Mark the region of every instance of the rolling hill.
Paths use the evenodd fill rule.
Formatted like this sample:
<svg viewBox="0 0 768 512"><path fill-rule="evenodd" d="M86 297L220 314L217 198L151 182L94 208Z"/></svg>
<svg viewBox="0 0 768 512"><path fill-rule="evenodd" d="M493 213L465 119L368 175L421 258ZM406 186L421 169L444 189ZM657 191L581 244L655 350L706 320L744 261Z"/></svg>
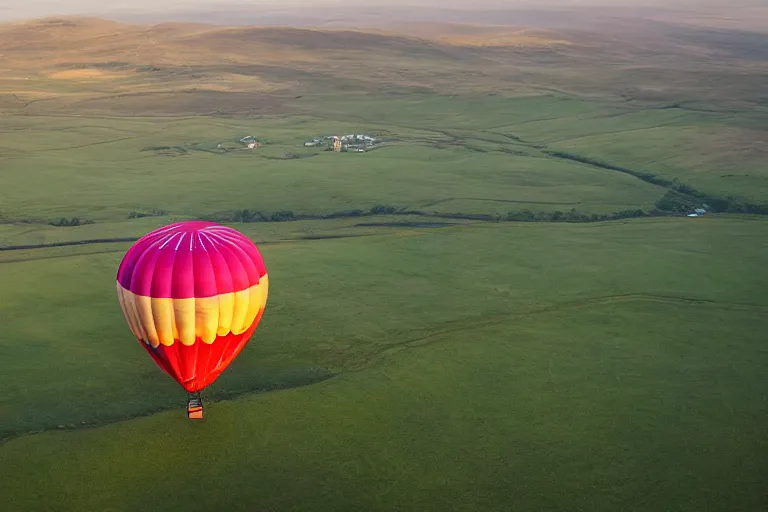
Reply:
<svg viewBox="0 0 768 512"><path fill-rule="evenodd" d="M202 113L209 113L206 92L268 92L278 99L319 92L369 93L416 92L455 94L478 92L513 95L538 91L596 95L616 100L686 103L707 101L723 108L765 108L765 60L760 53L764 36L745 32L692 28L648 22L622 31L621 42L613 30L567 30L558 32L509 27L488 27L448 24L419 27L417 37L382 31L341 29L325 30L282 27L224 27L194 24L129 25L91 18L65 18L7 24L0 27L0 51L3 55L1 87L3 109L73 108L71 100L94 101L103 109L104 98L113 97L117 106L131 96L181 92L201 97ZM181 111L190 113L190 101L185 99Z"/></svg>

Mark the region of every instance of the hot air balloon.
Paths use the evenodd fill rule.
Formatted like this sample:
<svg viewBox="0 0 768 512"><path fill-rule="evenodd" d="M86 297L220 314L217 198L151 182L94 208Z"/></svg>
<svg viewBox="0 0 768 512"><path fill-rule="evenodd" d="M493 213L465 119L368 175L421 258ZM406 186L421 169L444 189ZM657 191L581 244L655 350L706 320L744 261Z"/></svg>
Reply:
<svg viewBox="0 0 768 512"><path fill-rule="evenodd" d="M188 416L194 419L202 418L202 401L200 392L214 381L240 353L254 332L263 314L268 294L268 275L259 251L252 241L234 229L211 222L199 221L186 221L168 225L153 231L138 240L126 253L118 269L116 283L119 303L131 331L158 366L179 383L188 393Z"/></svg>

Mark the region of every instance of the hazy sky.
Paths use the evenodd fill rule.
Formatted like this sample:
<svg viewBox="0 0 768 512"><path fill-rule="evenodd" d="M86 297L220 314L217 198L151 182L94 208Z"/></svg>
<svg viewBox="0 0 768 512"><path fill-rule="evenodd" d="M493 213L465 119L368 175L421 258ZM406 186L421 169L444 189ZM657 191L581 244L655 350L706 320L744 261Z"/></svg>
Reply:
<svg viewBox="0 0 768 512"><path fill-rule="evenodd" d="M248 6L250 11L262 11L266 13L293 11L299 11L302 6L312 5L314 14L318 12L318 6L339 6L350 5L349 0L111 0L0 0L0 19L38 18L53 15L79 14L108 16L116 14L138 12L161 14L168 12L235 9L239 6ZM377 3L381 6L395 6L434 7L467 10L508 8L601 6L606 7L655 7L691 9L713 7L719 7L724 11L732 11L747 7L768 7L768 0L387 0L386 3Z"/></svg>

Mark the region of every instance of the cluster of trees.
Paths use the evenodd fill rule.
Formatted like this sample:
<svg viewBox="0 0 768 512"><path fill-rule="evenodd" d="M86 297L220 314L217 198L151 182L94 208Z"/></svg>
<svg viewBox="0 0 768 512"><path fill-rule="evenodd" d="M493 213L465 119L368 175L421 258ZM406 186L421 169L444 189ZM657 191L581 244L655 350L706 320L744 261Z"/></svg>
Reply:
<svg viewBox="0 0 768 512"><path fill-rule="evenodd" d="M247 209L233 211L229 219L227 214L220 215L210 218L210 220L215 221L251 222L267 221L268 219L260 212Z"/></svg>
<svg viewBox="0 0 768 512"><path fill-rule="evenodd" d="M204 217L208 220L219 222L240 222L244 223L259 222L276 222L297 220L296 214L290 210L283 210L267 214L261 212L248 209L244 209L231 212L220 213L212 216Z"/></svg>
<svg viewBox="0 0 768 512"><path fill-rule="evenodd" d="M601 214L591 214L578 212L574 209L569 211L541 212L534 212L530 210L512 211L505 214L453 213L427 212L416 210L404 210L392 205L383 205L379 204L367 210L353 209L323 214L296 213L290 210L284 210L268 213L246 209L229 212L224 212L205 218L217 222L280 222L300 220L312 220L363 217L382 215L407 215L440 218L446 218L497 222L508 221L543 222L595 222L669 214L657 209L648 212L641 209L633 209Z"/></svg>
<svg viewBox="0 0 768 512"><path fill-rule="evenodd" d="M654 215L654 212L647 212L641 209L628 210L624 210L611 213L597 214L590 214L578 212L574 209L564 212L560 211L550 212L534 212L530 210L514 211L508 212L506 220L511 221L534 222L597 222L650 216Z"/></svg>
<svg viewBox="0 0 768 512"><path fill-rule="evenodd" d="M373 215L380 214L393 214L397 212L398 208L394 206L389 205L385 205L379 204L381 205L376 205L371 208L370 211Z"/></svg>
<svg viewBox="0 0 768 512"><path fill-rule="evenodd" d="M154 209L149 213L135 211L131 211L128 216L129 219L133 219L140 218L158 216L164 216L168 215L169 211L163 210Z"/></svg>
<svg viewBox="0 0 768 512"><path fill-rule="evenodd" d="M88 224L93 224L93 220L80 219L79 217L75 217L69 218L61 217L60 219L49 221L49 225L60 227L65 227L78 226Z"/></svg>
<svg viewBox="0 0 768 512"><path fill-rule="evenodd" d="M428 212L417 210L406 210L392 205L378 204L367 210L352 209L324 214L296 213L291 210L282 210L270 213L246 209L219 213L204 218L219 222L283 222L290 221L361 217L381 215L405 215L498 222L507 221L530 222L599 222L624 219L687 214L701 207L714 212L722 211L768 215L768 205L755 205L733 199L714 198L700 193L688 186L675 184L664 196L655 203L655 208L648 210L638 209L627 209L609 213L583 213L572 209L568 211L536 212L526 209L518 211L510 211L505 215L497 214ZM133 212L129 218L135 218L151 215ZM153 210L153 214L166 215L164 211Z"/></svg>
<svg viewBox="0 0 768 512"><path fill-rule="evenodd" d="M713 212L732 213L740 213L762 215L768 215L768 204L758 204L750 203L740 198L730 197L725 198L712 196L704 194L689 188L689 193L681 191L687 186L682 186L678 189L670 191L655 204L655 207L664 212L687 213L692 211L697 208L704 208Z"/></svg>
<svg viewBox="0 0 768 512"><path fill-rule="evenodd" d="M269 218L272 222L280 222L297 220L297 218L293 211L289 210L283 210L272 213Z"/></svg>
<svg viewBox="0 0 768 512"><path fill-rule="evenodd" d="M760 215L768 215L768 204L754 204L745 202L738 200L734 200L728 204L726 211L729 213L742 213Z"/></svg>
<svg viewBox="0 0 768 512"><path fill-rule="evenodd" d="M297 213L291 210L281 210L271 213L266 213L248 209L238 210L231 212L224 212L204 217L208 220L219 222L242 222L246 223L255 222L280 222L300 220L309 220L343 218L360 217L374 215L396 214L399 211L397 207L389 205L377 205L366 211L358 209L343 210L326 214L319 214Z"/></svg>
<svg viewBox="0 0 768 512"><path fill-rule="evenodd" d="M688 195L675 191L670 190L659 200L655 204L656 208L663 212L679 213L680 214L693 212L693 210L702 206L702 203Z"/></svg>

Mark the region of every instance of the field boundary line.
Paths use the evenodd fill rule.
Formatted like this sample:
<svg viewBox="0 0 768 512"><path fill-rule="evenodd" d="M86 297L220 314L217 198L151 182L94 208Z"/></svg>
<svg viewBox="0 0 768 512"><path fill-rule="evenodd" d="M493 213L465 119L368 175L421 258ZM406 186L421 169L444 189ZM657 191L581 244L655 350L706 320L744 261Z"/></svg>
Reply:
<svg viewBox="0 0 768 512"><path fill-rule="evenodd" d="M30 244L6 246L0 247L0 252L7 251L52 248L59 247L85 245L109 243L136 242L139 238L137 237L121 237L117 238L89 239L75 241L59 242L55 242L40 244Z"/></svg>

